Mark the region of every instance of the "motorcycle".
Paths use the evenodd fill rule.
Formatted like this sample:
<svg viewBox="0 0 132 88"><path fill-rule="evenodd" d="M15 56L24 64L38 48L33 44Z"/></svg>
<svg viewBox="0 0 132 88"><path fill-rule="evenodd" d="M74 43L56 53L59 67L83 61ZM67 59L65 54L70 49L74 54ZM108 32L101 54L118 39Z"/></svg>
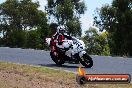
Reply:
<svg viewBox="0 0 132 88"><path fill-rule="evenodd" d="M66 46L69 48L60 48L59 46L55 46L56 50L57 51L52 51L51 50L50 55L52 59L57 65L61 65L65 63L69 63L76 64L80 63L87 68L91 68L93 65L93 61L91 57L86 53L85 49L85 45L83 41L78 39L74 37L71 37L70 41L69 39L63 41L65 47ZM51 38L46 38L46 42L50 47L51 39Z"/></svg>

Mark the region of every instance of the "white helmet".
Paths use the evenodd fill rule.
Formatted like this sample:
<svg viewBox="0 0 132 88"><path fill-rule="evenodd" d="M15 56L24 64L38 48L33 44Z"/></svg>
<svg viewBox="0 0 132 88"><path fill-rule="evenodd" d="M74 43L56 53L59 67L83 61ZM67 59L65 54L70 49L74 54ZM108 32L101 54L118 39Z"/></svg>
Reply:
<svg viewBox="0 0 132 88"><path fill-rule="evenodd" d="M64 34L65 33L65 29L61 27L59 27L58 26L57 31L59 34Z"/></svg>

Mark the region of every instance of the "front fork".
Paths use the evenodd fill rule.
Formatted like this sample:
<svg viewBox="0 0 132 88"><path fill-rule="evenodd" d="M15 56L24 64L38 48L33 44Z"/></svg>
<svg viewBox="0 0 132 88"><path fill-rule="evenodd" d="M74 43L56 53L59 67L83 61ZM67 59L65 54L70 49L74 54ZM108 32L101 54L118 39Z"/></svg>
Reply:
<svg viewBox="0 0 132 88"><path fill-rule="evenodd" d="M82 51L79 53L79 57L82 58L85 53L86 55L86 51Z"/></svg>

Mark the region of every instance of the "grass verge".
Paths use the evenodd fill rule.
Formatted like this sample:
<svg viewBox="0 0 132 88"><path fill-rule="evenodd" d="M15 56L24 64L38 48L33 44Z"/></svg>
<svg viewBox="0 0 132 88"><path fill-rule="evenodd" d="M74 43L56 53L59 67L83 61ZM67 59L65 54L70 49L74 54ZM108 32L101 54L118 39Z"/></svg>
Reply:
<svg viewBox="0 0 132 88"><path fill-rule="evenodd" d="M24 65L10 63L4 62L0 62L0 88L132 88L132 84L88 84L81 86L76 83L76 75L72 73L63 71L50 69L46 67L39 67Z"/></svg>

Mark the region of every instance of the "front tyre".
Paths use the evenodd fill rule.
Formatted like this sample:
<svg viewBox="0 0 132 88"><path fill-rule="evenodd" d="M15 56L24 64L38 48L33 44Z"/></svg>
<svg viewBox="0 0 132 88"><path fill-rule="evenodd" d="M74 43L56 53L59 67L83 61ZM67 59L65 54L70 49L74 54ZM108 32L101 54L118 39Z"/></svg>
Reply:
<svg viewBox="0 0 132 88"><path fill-rule="evenodd" d="M80 59L80 63L87 68L91 68L93 65L93 61L91 57L87 54L84 54Z"/></svg>
<svg viewBox="0 0 132 88"><path fill-rule="evenodd" d="M61 66L61 65L65 63L65 61L63 57L62 56L62 55L57 54L55 57L54 52L50 52L50 55L52 59L56 64L57 65Z"/></svg>

